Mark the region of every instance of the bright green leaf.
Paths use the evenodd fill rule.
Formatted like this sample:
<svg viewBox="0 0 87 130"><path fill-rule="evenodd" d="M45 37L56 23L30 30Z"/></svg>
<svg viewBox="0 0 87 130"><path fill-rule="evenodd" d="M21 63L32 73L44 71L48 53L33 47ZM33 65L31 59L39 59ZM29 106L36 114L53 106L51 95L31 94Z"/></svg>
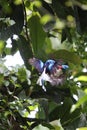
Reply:
<svg viewBox="0 0 87 130"><path fill-rule="evenodd" d="M86 101L87 103L87 95L84 96L78 100L76 104L74 105L72 105L71 112L72 112L77 109L80 105L83 105Z"/></svg>
<svg viewBox="0 0 87 130"><path fill-rule="evenodd" d="M78 128L75 130L87 130L87 127L80 127L82 128Z"/></svg>
<svg viewBox="0 0 87 130"><path fill-rule="evenodd" d="M87 76L83 75L81 77L80 75L77 79L78 81L82 81L87 82Z"/></svg>
<svg viewBox="0 0 87 130"><path fill-rule="evenodd" d="M26 73L25 68L19 68L18 71L18 76L21 81L22 82L26 81L27 74Z"/></svg>

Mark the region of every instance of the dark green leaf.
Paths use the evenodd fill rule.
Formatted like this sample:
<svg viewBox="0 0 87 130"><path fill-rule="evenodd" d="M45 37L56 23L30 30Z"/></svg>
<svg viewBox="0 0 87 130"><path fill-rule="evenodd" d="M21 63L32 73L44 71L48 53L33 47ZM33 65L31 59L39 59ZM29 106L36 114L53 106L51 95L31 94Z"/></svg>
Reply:
<svg viewBox="0 0 87 130"><path fill-rule="evenodd" d="M28 23L30 30L30 34L33 48L35 56L41 58L45 56L44 53L44 46L46 37L46 33L44 31L40 22L40 17L36 14L32 15L33 16L29 19Z"/></svg>
<svg viewBox="0 0 87 130"><path fill-rule="evenodd" d="M12 4L13 8L12 7L13 11L11 15L12 16L8 16L13 20L14 20L15 24L11 25L7 27L4 27L4 28L0 30L0 40L4 40L5 41L9 38L13 36L13 34L15 34L19 35L22 30L24 22L23 6L21 4L19 5L15 6L17 5L13 5Z"/></svg>
<svg viewBox="0 0 87 130"><path fill-rule="evenodd" d="M72 52L65 50L61 50L54 52L54 53L49 55L49 57L53 58L54 59L63 59L68 62L70 62L77 65L80 64L81 64L82 61L80 57L73 52Z"/></svg>
<svg viewBox="0 0 87 130"><path fill-rule="evenodd" d="M22 57L27 68L31 68L29 66L28 59L29 61L29 58L33 57L33 54L32 49L30 45L30 42L25 39L22 35L20 35L18 40L17 41L18 48Z"/></svg>

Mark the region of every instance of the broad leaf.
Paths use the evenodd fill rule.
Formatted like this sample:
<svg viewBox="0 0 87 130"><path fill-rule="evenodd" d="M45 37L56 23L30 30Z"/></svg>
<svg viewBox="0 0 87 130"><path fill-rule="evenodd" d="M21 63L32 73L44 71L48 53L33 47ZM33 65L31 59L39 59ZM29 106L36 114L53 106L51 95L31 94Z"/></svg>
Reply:
<svg viewBox="0 0 87 130"><path fill-rule="evenodd" d="M32 15L28 22L28 23L30 30L30 34L33 48L35 56L41 58L45 56L44 53L44 46L45 42L46 34L44 31L40 22L40 17L36 14L34 15Z"/></svg>
<svg viewBox="0 0 87 130"><path fill-rule="evenodd" d="M57 51L49 55L49 57L53 58L54 59L63 59L68 62L70 62L74 64L81 64L82 61L80 57L73 52L72 52L65 50L61 50Z"/></svg>
<svg viewBox="0 0 87 130"><path fill-rule="evenodd" d="M17 41L18 48L22 57L27 68L30 68L29 65L28 61L30 57L31 58L33 55L33 54L30 44L31 43L24 38L26 37L24 37L21 35L20 35L18 40Z"/></svg>

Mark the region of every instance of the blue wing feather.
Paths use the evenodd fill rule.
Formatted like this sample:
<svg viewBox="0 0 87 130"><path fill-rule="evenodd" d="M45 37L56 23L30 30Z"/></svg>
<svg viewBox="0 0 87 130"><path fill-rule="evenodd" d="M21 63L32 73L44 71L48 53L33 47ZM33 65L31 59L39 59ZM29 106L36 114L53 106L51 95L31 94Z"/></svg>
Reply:
<svg viewBox="0 0 87 130"><path fill-rule="evenodd" d="M44 67L45 67L50 71L55 63L55 61L50 59L46 61Z"/></svg>
<svg viewBox="0 0 87 130"><path fill-rule="evenodd" d="M30 65L34 66L41 74L43 71L44 63L40 60L35 58L33 58L29 59L29 61Z"/></svg>

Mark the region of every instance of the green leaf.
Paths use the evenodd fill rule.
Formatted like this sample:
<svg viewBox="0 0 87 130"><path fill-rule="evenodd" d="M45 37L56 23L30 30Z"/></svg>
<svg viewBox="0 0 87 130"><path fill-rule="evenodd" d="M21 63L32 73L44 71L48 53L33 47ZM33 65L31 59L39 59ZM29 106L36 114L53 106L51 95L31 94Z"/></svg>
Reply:
<svg viewBox="0 0 87 130"><path fill-rule="evenodd" d="M65 10L65 6L64 2L53 0L52 1L52 5L58 17L62 18L62 19L66 18L67 14ZM60 10L60 11L59 12L59 10Z"/></svg>
<svg viewBox="0 0 87 130"><path fill-rule="evenodd" d="M0 74L0 87L1 87L4 81L4 77L3 74Z"/></svg>
<svg viewBox="0 0 87 130"><path fill-rule="evenodd" d="M84 114L80 114L80 116L78 118L77 116L75 120L72 120L72 122L68 124L65 128L67 129L65 130L77 130L77 128L84 127L86 126L86 115Z"/></svg>
<svg viewBox="0 0 87 130"><path fill-rule="evenodd" d="M72 105L71 110L71 112L75 111L79 106L84 104L87 100L87 96L86 92L85 92L82 90L78 90L78 100L76 104Z"/></svg>
<svg viewBox="0 0 87 130"><path fill-rule="evenodd" d="M77 77L78 82L79 81L82 81L87 82L87 76L82 75L82 76Z"/></svg>
<svg viewBox="0 0 87 130"><path fill-rule="evenodd" d="M19 68L18 71L18 76L21 81L22 82L26 81L27 75L25 69L26 68Z"/></svg>
<svg viewBox="0 0 87 130"><path fill-rule="evenodd" d="M75 111L79 106L85 104L83 103L87 102L87 95L84 96L78 100L78 102L74 105L72 105L71 112Z"/></svg>
<svg viewBox="0 0 87 130"><path fill-rule="evenodd" d="M50 129L41 125L39 125L37 126L32 130L48 130Z"/></svg>
<svg viewBox="0 0 87 130"><path fill-rule="evenodd" d="M46 116L43 108L39 106L39 109L37 114L38 118L43 119L47 118L44 116Z"/></svg>
<svg viewBox="0 0 87 130"><path fill-rule="evenodd" d="M17 43L15 39L11 39L12 43L11 54L14 55L17 51L18 48Z"/></svg>
<svg viewBox="0 0 87 130"><path fill-rule="evenodd" d="M51 101L50 103L49 101L49 113L51 113L57 106L57 104L56 103Z"/></svg>
<svg viewBox="0 0 87 130"><path fill-rule="evenodd" d="M7 46L4 50L5 54L7 55L11 55L11 48L7 48Z"/></svg>
<svg viewBox="0 0 87 130"><path fill-rule="evenodd" d="M18 48L22 57L27 68L30 69L31 65L30 67L28 62L29 58L33 57L33 54L32 49L30 43L30 41L26 40L24 36L20 35L19 34L19 39L17 41Z"/></svg>
<svg viewBox="0 0 87 130"><path fill-rule="evenodd" d="M0 56L2 54L5 46L5 43L4 42L0 40Z"/></svg>
<svg viewBox="0 0 87 130"><path fill-rule="evenodd" d="M75 130L87 130L87 127L80 127L82 128L78 128Z"/></svg>
<svg viewBox="0 0 87 130"><path fill-rule="evenodd" d="M66 126L70 124L72 122L76 120L80 115L80 109L78 109L72 113L70 113L71 105L72 107L73 101L69 98L68 100L68 98L64 100L63 104L57 106L49 115L49 119L51 120L55 120L60 119L62 126Z"/></svg>
<svg viewBox="0 0 87 130"><path fill-rule="evenodd" d="M72 52L65 50L61 49L63 50L54 51L56 52L49 54L49 58L50 57L54 59L64 59L64 60L72 63L78 65L79 63L80 65L82 61L80 57L73 52Z"/></svg>
<svg viewBox="0 0 87 130"><path fill-rule="evenodd" d="M28 23L30 30L30 34L32 43L33 49L35 56L40 58L43 57L44 57L44 48L43 48L45 43L46 33L44 31L40 22L40 18L37 14L33 14L35 15L31 15L33 16L29 19Z"/></svg>
<svg viewBox="0 0 87 130"><path fill-rule="evenodd" d="M43 126L49 128L51 130L55 130L55 127L50 124L52 123L48 124L50 123L42 123Z"/></svg>
<svg viewBox="0 0 87 130"><path fill-rule="evenodd" d="M55 130L64 130L60 122L60 120L55 120L49 123L53 126L54 126Z"/></svg>

